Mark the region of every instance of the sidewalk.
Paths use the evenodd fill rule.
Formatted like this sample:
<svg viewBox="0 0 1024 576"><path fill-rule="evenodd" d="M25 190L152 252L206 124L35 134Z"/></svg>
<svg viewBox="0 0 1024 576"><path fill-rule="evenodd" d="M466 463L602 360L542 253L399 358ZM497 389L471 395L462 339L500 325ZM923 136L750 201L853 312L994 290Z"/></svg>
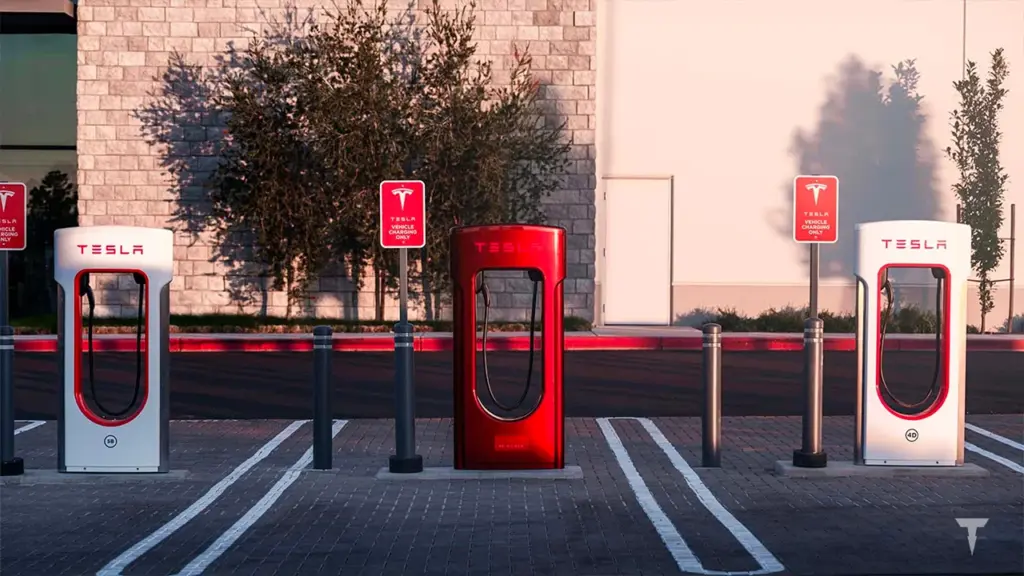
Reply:
<svg viewBox="0 0 1024 576"><path fill-rule="evenodd" d="M566 351L624 350L629 351L698 351L702 349L702 334L692 328L600 328L585 332L565 332L564 345ZM170 352L312 352L312 334L171 334ZM722 333L722 348L726 351L798 351L803 349L803 335L798 333ZM394 346L391 333L340 333L334 335L333 345L334 351L353 352L391 352ZM971 352L995 351L1010 352L1024 352L1024 335L967 335L967 350ZM885 347L887 351L934 350L934 335L920 334L894 334L886 336ZM529 334L524 332L490 332L486 348L490 351L525 351L529 349ZM442 352L452 350L452 333L422 332L414 334L414 350L418 352ZM136 336L119 334L115 335L98 335L94 337L94 351L133 352L136 348ZM15 351L52 353L57 351L56 335L15 336ZM855 352L854 334L825 334L825 351Z"/></svg>

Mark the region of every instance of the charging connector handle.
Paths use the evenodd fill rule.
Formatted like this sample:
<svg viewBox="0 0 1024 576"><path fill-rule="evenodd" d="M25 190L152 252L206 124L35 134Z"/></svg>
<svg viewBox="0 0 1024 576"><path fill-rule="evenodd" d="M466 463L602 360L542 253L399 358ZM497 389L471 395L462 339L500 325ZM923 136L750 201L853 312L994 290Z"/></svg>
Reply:
<svg viewBox="0 0 1024 576"><path fill-rule="evenodd" d="M892 317L894 302L893 286L887 276L879 292L886 295L887 304L880 320L878 350L877 355L879 382L884 395L898 406L908 410L918 408L931 401L938 394L941 371L943 319L943 312L942 308L944 284L944 276L941 272L937 274L933 268L933 276L937 281L937 289L935 315L936 319L935 364L930 388L924 398L914 403L908 403L903 401L893 393L885 379L884 372L884 347L888 324Z"/></svg>
<svg viewBox="0 0 1024 576"><path fill-rule="evenodd" d="M487 349L487 339L489 322L490 292L481 272L481 283L475 293L483 295L484 302L482 336L482 359L485 388L490 399L497 407L506 412L511 412L520 408L526 400L531 388L535 356L535 335L539 285L542 279L541 273L530 269L529 276L533 282L531 314L529 337L529 350L527 375L522 394L515 404L508 406L498 400L492 386L489 376Z"/></svg>
<svg viewBox="0 0 1024 576"><path fill-rule="evenodd" d="M145 318L145 292L146 286L145 277L137 272L132 275L139 286L139 299L137 323L136 376L132 399L123 410L117 411L110 410L101 402L97 393L94 359L94 327L95 297L89 281L88 273L82 275L79 292L87 298L89 311L87 321L88 357L90 388L93 401L107 419L118 419L130 413L135 406L141 392L143 372L143 359L142 340Z"/></svg>

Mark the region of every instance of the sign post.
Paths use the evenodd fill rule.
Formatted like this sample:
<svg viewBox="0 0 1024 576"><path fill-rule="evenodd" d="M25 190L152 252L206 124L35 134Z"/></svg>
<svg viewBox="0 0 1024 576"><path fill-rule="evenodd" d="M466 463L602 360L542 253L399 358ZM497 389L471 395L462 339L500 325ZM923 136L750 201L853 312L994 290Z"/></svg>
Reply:
<svg viewBox="0 0 1024 576"><path fill-rule="evenodd" d="M818 307L820 244L838 242L838 178L834 176L822 176L800 175L794 179L793 199L794 219L794 242L810 245L810 272L809 318L818 318Z"/></svg>
<svg viewBox="0 0 1024 576"><path fill-rule="evenodd" d="M380 243L383 248L399 250L400 319L394 328L394 341L396 365L395 383L396 399L396 453L389 458L389 471L393 473L417 473L423 470L422 456L415 453L415 394L413 372L413 330L408 321L408 248L424 248L426 237L426 207L425 186L422 181L383 181L380 186Z"/></svg>
<svg viewBox="0 0 1024 576"><path fill-rule="evenodd" d="M25 250L27 241L27 190L24 183L0 183L0 326L5 326L9 324L9 299L8 252Z"/></svg>
<svg viewBox="0 0 1024 576"><path fill-rule="evenodd" d="M9 285L8 252L25 250L27 242L27 189L24 183L0 183L0 476L23 474L24 466L22 459L14 456L13 360L13 329L9 327Z"/></svg>
<svg viewBox="0 0 1024 576"><path fill-rule="evenodd" d="M818 302L820 247L821 243L835 243L838 239L838 178L834 176L799 175L794 180L793 200L794 214L794 242L810 244L810 278L809 317L805 320L804 341L805 360L803 372L805 391L801 448L794 450L793 465L797 467L816 468L827 467L827 455L822 448L823 339L824 335L823 323L818 317Z"/></svg>

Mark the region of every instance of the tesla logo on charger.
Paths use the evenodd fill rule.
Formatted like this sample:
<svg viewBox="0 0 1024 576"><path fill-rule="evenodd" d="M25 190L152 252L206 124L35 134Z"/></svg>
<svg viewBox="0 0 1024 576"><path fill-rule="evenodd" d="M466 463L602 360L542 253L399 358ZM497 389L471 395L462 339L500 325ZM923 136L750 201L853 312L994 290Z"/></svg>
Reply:
<svg viewBox="0 0 1024 576"><path fill-rule="evenodd" d="M77 245L82 255L89 253L95 255L140 255L144 254L144 249L142 245L114 245L89 244L87 245Z"/></svg>
<svg viewBox="0 0 1024 576"><path fill-rule="evenodd" d="M478 253L520 253L543 252L544 248L542 244L538 243L493 242L474 242Z"/></svg>
<svg viewBox="0 0 1024 576"><path fill-rule="evenodd" d="M930 250L947 249L947 242L943 240L898 239L882 239L883 246L887 249L893 248L899 250Z"/></svg>

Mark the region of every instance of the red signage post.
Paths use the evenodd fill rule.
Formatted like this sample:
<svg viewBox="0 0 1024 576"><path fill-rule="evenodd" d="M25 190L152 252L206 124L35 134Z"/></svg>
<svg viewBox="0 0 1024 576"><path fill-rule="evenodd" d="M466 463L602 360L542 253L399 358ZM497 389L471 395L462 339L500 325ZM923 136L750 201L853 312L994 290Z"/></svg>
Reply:
<svg viewBox="0 0 1024 576"><path fill-rule="evenodd" d="M422 456L415 453L415 389L413 375L413 330L408 321L408 248L423 248L426 243L426 208L425 185L422 181L383 181L380 186L380 243L384 249L399 249L399 308L400 318L394 329L396 412L396 451L389 459L389 472L394 473L418 473L423 471Z"/></svg>
<svg viewBox="0 0 1024 576"><path fill-rule="evenodd" d="M834 176L797 176L794 180L793 200L794 220L794 240L798 243L835 243L838 239L838 178Z"/></svg>
<svg viewBox="0 0 1024 576"><path fill-rule="evenodd" d="M380 198L381 246L385 248L422 248L425 244L426 207L425 186L422 181L383 181L380 186Z"/></svg>
<svg viewBox="0 0 1024 576"><path fill-rule="evenodd" d="M25 184L21 183L0 182L0 476L21 475L24 471L23 460L14 456L14 400L12 374L14 331L9 325L9 287L8 252L25 250L27 242L27 192Z"/></svg>
<svg viewBox="0 0 1024 576"><path fill-rule="evenodd" d="M824 243L835 243L838 239L838 178L834 176L802 175L794 177L793 198L794 224L794 242L809 244L809 313L805 325L805 369L804 373L805 397L803 420L803 435L801 448L794 451L793 465L799 467L819 468L827 466L827 454L821 449L822 395L822 338L823 323L818 317L818 308L820 245Z"/></svg>
<svg viewBox="0 0 1024 576"><path fill-rule="evenodd" d="M26 249L27 239L27 190L24 183L0 183L0 251L20 251Z"/></svg>
<svg viewBox="0 0 1024 576"><path fill-rule="evenodd" d="M794 178L793 197L794 224L793 235L795 243L810 244L810 279L809 316L815 319L818 315L818 297L820 244L838 242L838 194L839 184L837 176L799 175Z"/></svg>

